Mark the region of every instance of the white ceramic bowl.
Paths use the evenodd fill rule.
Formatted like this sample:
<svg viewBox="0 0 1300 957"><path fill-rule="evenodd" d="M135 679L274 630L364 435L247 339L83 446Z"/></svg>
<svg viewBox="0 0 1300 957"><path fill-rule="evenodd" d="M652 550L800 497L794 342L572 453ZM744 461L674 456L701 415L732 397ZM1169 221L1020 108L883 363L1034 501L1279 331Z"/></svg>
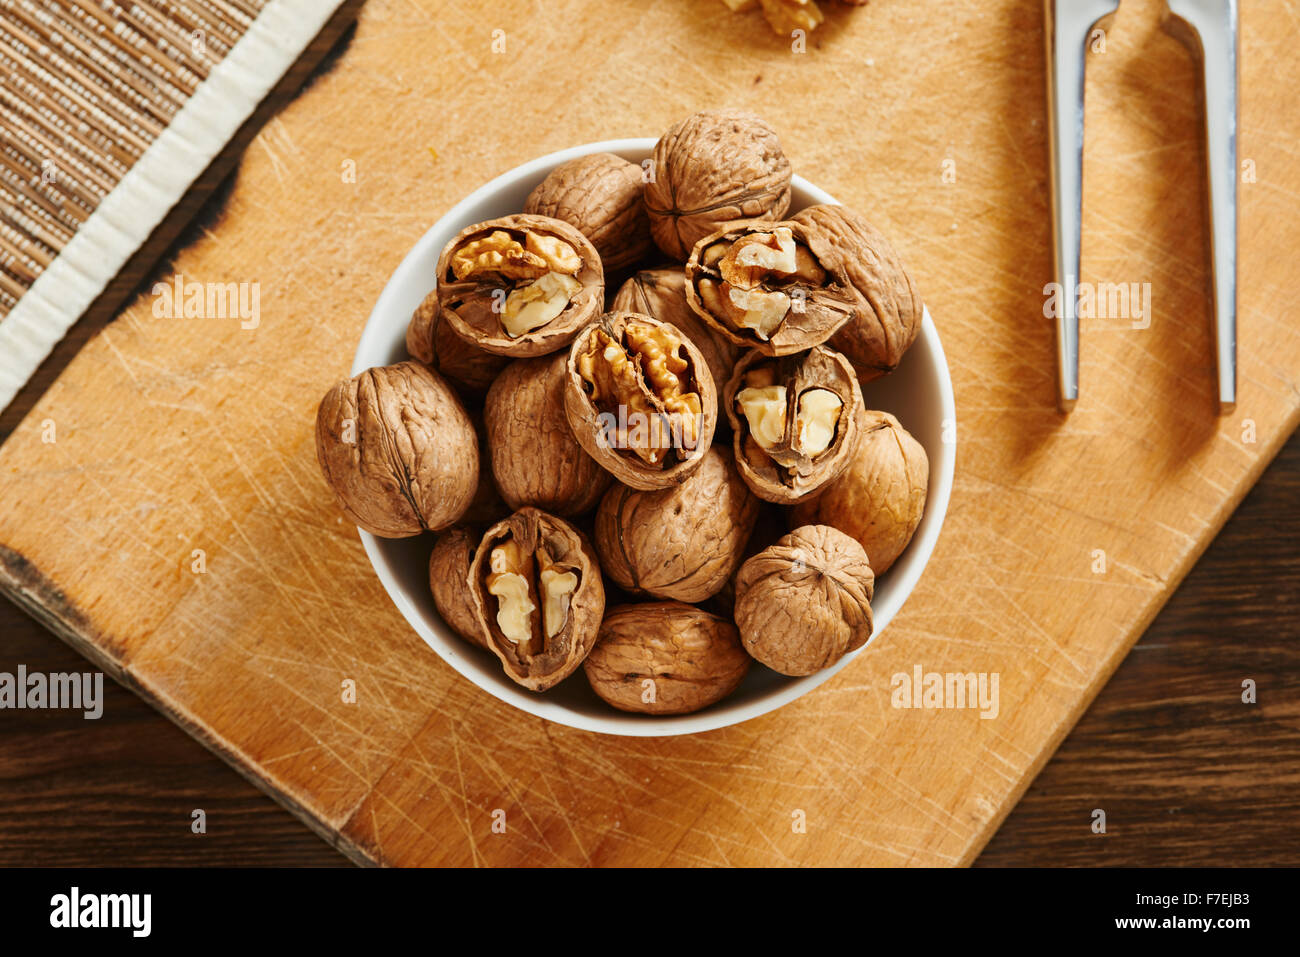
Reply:
<svg viewBox="0 0 1300 957"><path fill-rule="evenodd" d="M691 715L654 717L617 712L591 692L582 669L546 694L534 694L509 681L495 657L464 642L439 618L426 581L431 536L390 540L359 531L367 553L388 594L416 632L446 662L479 687L523 711L568 726L605 733L638 736L665 736L700 732L728 726L767 713L807 693L848 665L859 652L846 656L830 668L804 678L787 678L756 664L734 694L712 707ZM937 331L927 311L920 334L895 373L863 386L867 407L892 412L925 448L930 460L930 485L924 517L909 547L876 585L873 609L875 629L871 641L877 641L915 586L935 546L950 497L956 444L944 441L945 421L956 425L952 385ZM577 156L608 151L638 163L650 156L656 140L645 138L592 143L543 156L505 173L468 195L428 230L394 272L371 313L356 352L351 373L405 359L404 337L410 315L435 284L436 264L444 244L466 225L519 212L530 192L554 167ZM793 180L792 213L810 204L837 202L831 196L796 175Z"/></svg>

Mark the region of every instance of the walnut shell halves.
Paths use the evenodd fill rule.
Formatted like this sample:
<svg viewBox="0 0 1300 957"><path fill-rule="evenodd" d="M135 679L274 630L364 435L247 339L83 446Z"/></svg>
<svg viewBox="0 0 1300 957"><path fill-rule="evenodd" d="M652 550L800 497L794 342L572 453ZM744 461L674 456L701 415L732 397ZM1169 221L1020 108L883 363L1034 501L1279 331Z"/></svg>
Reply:
<svg viewBox="0 0 1300 957"><path fill-rule="evenodd" d="M529 690L543 692L562 681L580 665L595 643L605 609L605 593L598 562L590 545L580 531L564 520L533 508L525 508L490 528L482 538L466 577L479 621L489 649L498 657L508 677Z"/></svg>
<svg viewBox="0 0 1300 957"><path fill-rule="evenodd" d="M735 362L742 350L728 339L708 326L690 307L686 295L686 280L682 268L657 268L638 271L624 282L609 305L612 312L632 312L648 315L676 326L699 348L708 365L716 386L720 389L730 377Z"/></svg>
<svg viewBox="0 0 1300 957"><path fill-rule="evenodd" d="M821 345L803 353L782 357L769 357L753 351L738 362L732 377L724 389L722 403L732 427L735 459L742 478L759 497L778 504L792 504L810 497L845 471L852 460L867 422L861 387L847 358Z"/></svg>
<svg viewBox="0 0 1300 957"><path fill-rule="evenodd" d="M839 271L855 302L853 317L838 329L828 344L848 357L862 381L866 382L892 371L915 339L922 325L924 305L916 284L897 253L887 239L857 212L839 205L815 205L806 208L791 218L840 252Z"/></svg>
<svg viewBox="0 0 1300 957"><path fill-rule="evenodd" d="M706 361L694 343L677 327L644 314L611 312L580 333L571 346L566 364L565 413L576 440L594 460L625 484L638 489L664 488L679 483L697 468L711 443L717 420L717 391Z"/></svg>
<svg viewBox="0 0 1300 957"><path fill-rule="evenodd" d="M842 252L823 231L810 229L799 221L735 223L701 239L693 249L685 268L688 305L712 328L738 346L757 350L769 355L788 355L824 342L853 317L857 308L856 294L849 287L843 271Z"/></svg>
<svg viewBox="0 0 1300 957"><path fill-rule="evenodd" d="M457 521L475 497L479 474L479 452L474 427L453 390L441 377L419 362L409 361L373 368L336 384L321 400L316 419L316 450L320 467L341 508L358 526L378 536L399 538L442 529Z"/></svg>
<svg viewBox="0 0 1300 957"><path fill-rule="evenodd" d="M442 316L460 337L488 352L515 358L542 355L563 348L603 307L604 285L602 261L589 240L571 224L545 216L519 214L468 226L447 243L439 258L437 269L437 296Z"/></svg>

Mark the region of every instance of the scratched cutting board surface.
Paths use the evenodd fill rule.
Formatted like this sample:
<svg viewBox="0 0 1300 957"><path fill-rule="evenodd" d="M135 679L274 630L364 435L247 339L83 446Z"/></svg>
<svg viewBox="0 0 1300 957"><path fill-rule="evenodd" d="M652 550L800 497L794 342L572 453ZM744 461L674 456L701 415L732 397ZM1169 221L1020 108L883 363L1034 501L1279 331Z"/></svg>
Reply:
<svg viewBox="0 0 1300 957"><path fill-rule="evenodd" d="M486 17L464 2L370 0L346 54L253 142L220 221L174 262L185 280L261 283L260 321L155 318L148 297L135 303L85 348L0 450L0 583L61 635L175 719L356 860L396 864L963 864L971 861L1300 418L1300 322L1296 64L1300 27L1284 0L1257 0L1242 11L1240 402L1233 417L1215 417L1193 61L1157 27L1155 0L1130 1L1090 68L1084 281L1151 283L1151 323L1102 318L1083 323L1082 400L1068 419L1055 412L1052 324L1042 316L1050 259L1039 0L963 0L937 5L885 0L831 14L800 55L754 16L731 15L717 0L501 2ZM882 638L833 680L793 704L740 726L682 739L623 739L576 731L515 712L452 672L408 629L371 572L354 528L340 519L314 462L313 415L320 396L348 367L369 307L410 245L464 193L532 156L590 140L657 134L691 110L725 105L753 108L776 125L797 171L868 214L896 243L914 270L946 346L959 407L957 480L943 535L921 584ZM891 708L890 675L923 669L1000 674L1000 714ZM341 701L341 681L356 680L356 704ZM206 574L191 573L193 550L205 551ZM495 809L506 811L506 833L491 832Z"/></svg>

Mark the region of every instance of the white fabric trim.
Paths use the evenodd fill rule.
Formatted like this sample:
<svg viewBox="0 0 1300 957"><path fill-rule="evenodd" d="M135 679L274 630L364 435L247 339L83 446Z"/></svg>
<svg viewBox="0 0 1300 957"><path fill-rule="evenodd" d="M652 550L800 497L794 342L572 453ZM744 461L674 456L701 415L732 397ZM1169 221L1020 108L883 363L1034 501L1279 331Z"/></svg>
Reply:
<svg viewBox="0 0 1300 957"><path fill-rule="evenodd" d="M0 322L0 410L4 409L60 340L114 278L298 58L341 5L342 0L271 0L224 58L62 250Z"/></svg>

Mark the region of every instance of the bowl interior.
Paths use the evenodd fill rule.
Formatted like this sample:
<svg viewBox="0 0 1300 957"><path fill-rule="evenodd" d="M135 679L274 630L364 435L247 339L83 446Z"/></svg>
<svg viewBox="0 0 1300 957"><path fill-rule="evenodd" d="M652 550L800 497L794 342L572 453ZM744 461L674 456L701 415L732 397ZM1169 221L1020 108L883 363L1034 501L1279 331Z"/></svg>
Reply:
<svg viewBox="0 0 1300 957"><path fill-rule="evenodd" d="M434 537L390 540L359 531L367 553L388 594L417 633L452 667L489 693L525 711L562 724L598 732L642 736L674 735L716 729L764 714L812 690L848 664L858 652L846 656L830 668L803 678L787 678L756 663L740 687L727 699L694 715L655 717L617 712L592 693L581 670L543 696L529 692L510 681L490 652L470 646L446 626L438 614L428 588L427 564ZM937 333L927 309L921 333L894 373L862 387L867 407L892 412L927 451L932 473L924 518L907 550L875 585L873 641L877 641L918 580L939 535L952 484L955 444L945 440L945 422L956 423L951 381ZM541 157L496 178L455 206L422 237L393 274L372 311L357 348L351 373L405 359L404 335L411 314L435 284L436 264L442 248L459 230L473 223L519 212L532 188L559 163L593 152L611 152L638 163L651 155L655 140L646 138L589 144ZM793 181L792 213L810 204L836 202L831 196L796 175Z"/></svg>

